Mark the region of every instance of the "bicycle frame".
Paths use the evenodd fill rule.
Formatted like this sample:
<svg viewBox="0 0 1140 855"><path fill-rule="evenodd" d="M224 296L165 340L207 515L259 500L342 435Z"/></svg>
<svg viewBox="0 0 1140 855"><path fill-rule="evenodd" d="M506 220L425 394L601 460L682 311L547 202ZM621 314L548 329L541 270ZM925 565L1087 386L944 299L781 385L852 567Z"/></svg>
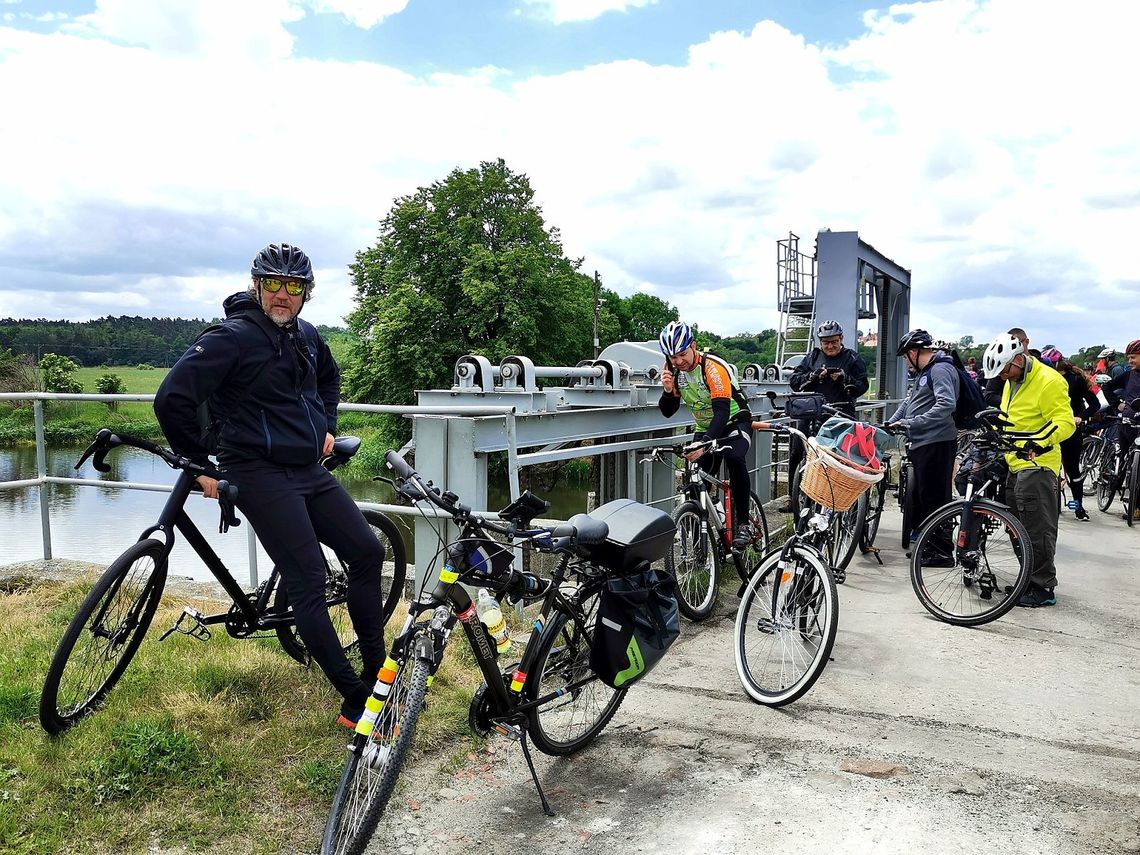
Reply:
<svg viewBox="0 0 1140 855"><path fill-rule="evenodd" d="M480 575L459 573L452 562L460 556L454 556L445 565L433 590L423 594L410 605L408 617L393 642L390 656L396 663L412 656L430 663L432 675L440 666L456 621L462 626L493 702L494 717L502 719L502 724L493 721L492 725L499 733L518 739L518 727L530 711L597 678L592 676L531 701L523 702L521 696L537 653L542 632L556 612L562 612L578 623L582 622L581 608L566 599L559 587L566 579L569 558L565 555L552 573L551 580L521 659L511 676L508 688L494 648L478 616L474 603L464 586L485 587L491 580ZM428 622L418 621L419 616L429 612L433 615Z"/></svg>
<svg viewBox="0 0 1140 855"><path fill-rule="evenodd" d="M258 589L256 598L251 599L185 511L184 505L193 490L196 475L182 469L155 525L144 530L137 539L144 540L157 532L163 535L163 560L168 557L175 544L175 531L179 532L207 567L212 575L223 588L250 631L270 630L294 624L292 615L267 614L267 608L280 572L275 568L268 579ZM233 620L234 610L211 615L202 615L194 610L193 615L197 623L208 626Z"/></svg>

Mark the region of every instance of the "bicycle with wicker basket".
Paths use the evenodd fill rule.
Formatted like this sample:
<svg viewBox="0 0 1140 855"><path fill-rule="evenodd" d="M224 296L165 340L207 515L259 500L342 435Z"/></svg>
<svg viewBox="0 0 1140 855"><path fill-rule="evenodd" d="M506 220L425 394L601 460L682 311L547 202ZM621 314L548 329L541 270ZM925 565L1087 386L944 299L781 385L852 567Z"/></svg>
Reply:
<svg viewBox="0 0 1140 855"><path fill-rule="evenodd" d="M798 437L808 448L799 489L814 503L798 517L795 531L780 548L761 561L742 590L735 622L734 653L739 679L747 694L758 703L779 708L800 698L812 687L826 666L838 630L839 604L831 556L834 550L832 517L850 509L883 475L852 463L829 451L793 426L753 421L753 429Z"/></svg>

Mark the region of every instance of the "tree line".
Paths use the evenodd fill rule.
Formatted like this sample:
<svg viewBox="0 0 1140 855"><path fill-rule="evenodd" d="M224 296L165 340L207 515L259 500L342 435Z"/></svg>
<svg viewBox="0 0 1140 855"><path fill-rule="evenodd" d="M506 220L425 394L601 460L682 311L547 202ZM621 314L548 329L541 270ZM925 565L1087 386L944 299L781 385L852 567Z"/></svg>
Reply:
<svg viewBox="0 0 1140 855"><path fill-rule="evenodd" d="M219 320L168 318L150 318L135 316L106 317L82 322L38 319L0 319L0 349L24 356L37 364L45 354L56 354L67 357L82 367L148 364L158 367L169 367L186 351L197 336L206 326ZM326 337L339 331L332 327L317 327Z"/></svg>

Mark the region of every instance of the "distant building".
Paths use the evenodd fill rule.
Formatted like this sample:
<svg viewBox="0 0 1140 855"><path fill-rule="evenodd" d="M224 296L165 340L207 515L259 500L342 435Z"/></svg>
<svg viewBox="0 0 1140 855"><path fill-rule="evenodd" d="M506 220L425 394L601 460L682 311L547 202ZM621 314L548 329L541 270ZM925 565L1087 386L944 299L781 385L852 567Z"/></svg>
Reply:
<svg viewBox="0 0 1140 855"><path fill-rule="evenodd" d="M876 348L878 344L878 337L876 332L869 332L868 333L859 335L858 342L865 347L872 348Z"/></svg>

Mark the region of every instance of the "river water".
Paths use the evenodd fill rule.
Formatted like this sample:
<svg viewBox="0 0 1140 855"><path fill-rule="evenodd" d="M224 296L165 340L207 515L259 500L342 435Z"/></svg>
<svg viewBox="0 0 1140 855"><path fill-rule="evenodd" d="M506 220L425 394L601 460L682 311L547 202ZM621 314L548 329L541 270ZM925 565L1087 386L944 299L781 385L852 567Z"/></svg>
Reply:
<svg viewBox="0 0 1140 855"><path fill-rule="evenodd" d="M52 556L108 564L156 520L168 496L162 492L53 484L49 486ZM0 490L0 565L43 558L39 494L36 488ZM119 448L107 457L112 471L101 476L88 461L79 472L72 469L83 448L49 448L47 466L49 474L57 477L100 478L138 483L172 485L178 474L153 455L131 448ZM186 511L242 585L249 583L248 543L244 524L224 535L218 534L218 505L214 502L193 494L186 503ZM37 473L34 447L0 448L0 482L35 478ZM550 517L564 519L586 508L586 487L562 485L541 495L552 503ZM204 581L213 578L192 549L179 537L170 558L170 573ZM368 479L341 479L354 500L381 503L392 502L391 486ZM510 501L506 483L492 483L488 503L495 510ZM258 572L264 580L271 565L259 545ZM409 517L398 517L397 522L411 522ZM411 556L411 534L406 538Z"/></svg>

